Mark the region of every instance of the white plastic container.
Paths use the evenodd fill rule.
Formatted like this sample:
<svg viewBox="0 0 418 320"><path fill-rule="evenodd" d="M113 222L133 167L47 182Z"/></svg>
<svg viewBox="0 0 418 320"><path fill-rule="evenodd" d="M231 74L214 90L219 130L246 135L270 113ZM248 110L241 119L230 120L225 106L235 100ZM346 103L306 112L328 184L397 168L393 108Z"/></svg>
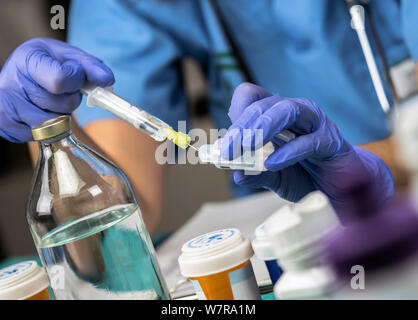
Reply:
<svg viewBox="0 0 418 320"><path fill-rule="evenodd" d="M19 263L1 270L0 271L0 300L52 300L48 290L49 282L47 275L43 268L39 267L36 261L27 261L25 262Z"/></svg>
<svg viewBox="0 0 418 320"><path fill-rule="evenodd" d="M221 169L242 170L253 172L261 172L267 170L264 165L265 161L274 151L274 147L272 143L268 143L264 146L254 151L250 150L245 150L242 155L232 160L228 160L221 157L221 148L223 139L218 139L215 143L202 145L199 149L199 158L202 163L210 163Z"/></svg>
<svg viewBox="0 0 418 320"><path fill-rule="evenodd" d="M187 277L192 280L196 292L200 300L256 300L260 299L260 294L254 274L250 259L254 255L250 242L244 238L239 230L235 229L224 229L205 234L197 237L184 244L182 248L182 253L178 260L182 275Z"/></svg>
<svg viewBox="0 0 418 320"><path fill-rule="evenodd" d="M284 272L273 288L277 299L320 299L329 298L336 287L336 279L334 275L324 262L322 242L330 233L340 227L339 220L325 195L317 191L306 196L297 204L284 206L266 221L266 231L279 263Z"/></svg>
<svg viewBox="0 0 418 320"><path fill-rule="evenodd" d="M254 233L256 238L251 242L256 258L260 260L264 261L265 264L270 276L273 285L275 284L282 274L283 272L277 261L277 257L272 247L268 237L265 230L265 222L256 228Z"/></svg>
<svg viewBox="0 0 418 320"><path fill-rule="evenodd" d="M241 170L245 170L246 174L253 174L255 175L267 170L264 164L267 159L275 150L273 143L269 142L255 150L243 150L242 154L232 160L228 160L221 157L221 150L223 139L222 137L211 144L202 145L199 149L199 158L202 163L210 163L221 169ZM285 143L287 143L296 138L296 135L292 132L288 130L284 130L276 135L275 137Z"/></svg>

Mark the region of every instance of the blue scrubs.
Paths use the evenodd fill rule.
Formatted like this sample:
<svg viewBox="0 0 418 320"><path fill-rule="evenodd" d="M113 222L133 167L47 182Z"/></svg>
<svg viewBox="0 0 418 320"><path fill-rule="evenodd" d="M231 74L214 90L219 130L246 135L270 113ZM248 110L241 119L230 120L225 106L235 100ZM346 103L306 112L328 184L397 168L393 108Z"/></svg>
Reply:
<svg viewBox="0 0 418 320"><path fill-rule="evenodd" d="M202 67L208 80L210 95L210 111L219 128L227 128L230 124L227 113L234 88L245 79L237 66L229 45L208 0L124 0L73 0L69 33L69 42L102 59L113 71L116 77L115 92L177 128L177 120L188 120L189 112L185 95L179 60L188 57L195 59ZM378 101L356 33L350 26L350 17L344 0L230 0L218 2L237 45L256 83L272 92L291 97L306 97L316 102L341 129L346 139L354 145L386 138L388 134L387 123ZM410 56L418 60L418 0L370 0L370 9L389 64L393 65ZM84 103L76 112L77 121L83 126L97 120L115 117L103 110L87 108ZM376 49L372 43L378 66L383 71ZM392 99L388 86L385 81L387 95Z"/></svg>

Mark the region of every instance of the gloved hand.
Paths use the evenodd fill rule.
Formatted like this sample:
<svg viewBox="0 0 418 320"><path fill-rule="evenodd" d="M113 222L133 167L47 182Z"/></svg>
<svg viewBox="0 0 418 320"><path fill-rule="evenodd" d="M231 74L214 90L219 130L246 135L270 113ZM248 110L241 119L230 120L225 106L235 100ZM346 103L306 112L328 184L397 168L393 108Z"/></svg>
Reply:
<svg viewBox="0 0 418 320"><path fill-rule="evenodd" d="M262 129L262 146L272 140L276 150L266 159L265 166L268 171L255 175L245 175L243 171L234 171L234 179L237 184L257 188L266 188L275 192L282 198L295 202L310 192L317 190L324 192L329 198L337 212L344 206L344 197L352 186L367 179L372 182L372 187L379 196L383 204L394 197L394 185L391 172L382 159L375 155L361 148L350 145L343 137L339 129L313 101L301 98L284 98L277 94L273 95L262 88L252 84L244 83L235 90L228 115L233 123L224 138L221 153L225 159L232 159L237 155L235 150L242 148L256 148L261 144L256 138L256 130ZM296 134L296 139L286 143L274 137L283 130L289 130ZM240 148L235 147L238 142Z"/></svg>
<svg viewBox="0 0 418 320"><path fill-rule="evenodd" d="M114 81L113 73L103 62L79 49L60 41L49 39L33 39L19 46L10 57L4 66L0 74L0 135L11 142L26 142L32 140L31 128L49 119L64 114L69 114L78 107L81 101L79 90L84 84L86 80L96 85L104 87L112 85Z"/></svg>

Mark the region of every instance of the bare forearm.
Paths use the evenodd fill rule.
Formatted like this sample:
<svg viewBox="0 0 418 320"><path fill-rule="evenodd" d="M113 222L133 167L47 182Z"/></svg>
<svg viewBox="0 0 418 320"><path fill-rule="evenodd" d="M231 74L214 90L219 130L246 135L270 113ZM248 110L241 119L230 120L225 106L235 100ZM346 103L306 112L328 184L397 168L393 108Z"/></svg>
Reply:
<svg viewBox="0 0 418 320"><path fill-rule="evenodd" d="M360 147L374 153L384 160L385 162L391 170L397 190L402 189L408 187L409 181L409 176L407 171L399 160L399 154L395 140L393 137L389 137L389 138L382 140L366 144L360 145ZM416 65L416 76L418 82L418 62Z"/></svg>
<svg viewBox="0 0 418 320"><path fill-rule="evenodd" d="M155 150L159 144L125 122L118 120L101 120L88 125L85 129L85 133L90 137L109 159L116 163L125 173L128 177L134 190L137 199L144 219L148 229L152 233L158 226L161 216L163 197L163 179L164 167L156 163L155 158Z"/></svg>
<svg viewBox="0 0 418 320"><path fill-rule="evenodd" d="M392 173L394 179L395 185L397 190L403 189L407 187L409 182L408 175L405 169L399 161L396 155L397 155L396 143L392 137L390 138L369 143L358 146L377 155L383 160L390 169Z"/></svg>

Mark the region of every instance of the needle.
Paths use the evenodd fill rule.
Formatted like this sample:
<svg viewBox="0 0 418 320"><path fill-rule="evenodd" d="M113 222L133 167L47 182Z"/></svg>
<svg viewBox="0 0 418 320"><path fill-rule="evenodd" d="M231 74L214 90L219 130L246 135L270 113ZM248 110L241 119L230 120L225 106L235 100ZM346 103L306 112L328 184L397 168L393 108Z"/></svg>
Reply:
<svg viewBox="0 0 418 320"><path fill-rule="evenodd" d="M193 148L194 150L199 151L197 148L192 145L189 144L189 147Z"/></svg>

